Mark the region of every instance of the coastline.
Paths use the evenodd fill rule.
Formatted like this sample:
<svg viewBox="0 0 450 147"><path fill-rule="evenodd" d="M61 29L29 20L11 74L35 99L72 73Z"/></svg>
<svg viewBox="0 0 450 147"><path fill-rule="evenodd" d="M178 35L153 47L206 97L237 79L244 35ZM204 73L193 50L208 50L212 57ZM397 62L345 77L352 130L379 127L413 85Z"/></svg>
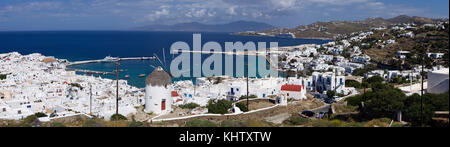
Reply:
<svg viewBox="0 0 450 147"><path fill-rule="evenodd" d="M230 35L243 36L247 36L262 37L269 37L278 38L272 35L261 35L245 34L239 34L243 32L241 32L237 33L230 33ZM299 38L295 37L297 38L291 38L294 39L308 39L321 40L325 41L334 40L333 38L319 37L303 37ZM284 38L279 38L282 39Z"/></svg>

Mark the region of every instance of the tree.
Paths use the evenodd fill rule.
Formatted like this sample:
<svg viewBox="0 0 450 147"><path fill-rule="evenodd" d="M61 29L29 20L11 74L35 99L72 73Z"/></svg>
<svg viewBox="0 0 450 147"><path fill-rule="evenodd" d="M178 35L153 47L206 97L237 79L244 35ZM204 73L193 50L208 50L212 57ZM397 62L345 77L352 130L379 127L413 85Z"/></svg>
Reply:
<svg viewBox="0 0 450 147"><path fill-rule="evenodd" d="M47 117L47 115L41 112L37 112L39 113L35 113L34 115L39 118L42 117Z"/></svg>
<svg viewBox="0 0 450 147"><path fill-rule="evenodd" d="M379 68L375 65L371 64L364 66L364 68L355 69L352 74L352 75L359 76L364 76L364 74L368 73L370 71L376 70Z"/></svg>
<svg viewBox="0 0 450 147"><path fill-rule="evenodd" d="M246 105L242 103L236 103L236 107L238 107L241 111L246 112L248 112L248 109Z"/></svg>
<svg viewBox="0 0 450 147"><path fill-rule="evenodd" d="M228 109L232 108L232 102L224 99L220 100L218 100L217 103L215 103L211 100L209 101L207 106L208 110L209 113L220 114L224 114L228 113Z"/></svg>
<svg viewBox="0 0 450 147"><path fill-rule="evenodd" d="M440 94L433 94L427 93L423 95L424 103L424 112L423 110L424 124L427 125L431 125L432 119L433 116L435 111L448 111L449 109L449 93L447 92L448 93ZM414 94L406 98L405 104L405 108L403 111L405 120L411 123L412 126L420 126L421 124L421 114L420 110L421 108L420 99L420 95L416 94Z"/></svg>
<svg viewBox="0 0 450 147"><path fill-rule="evenodd" d="M328 90L326 93L328 98L332 98L336 95L335 91Z"/></svg>
<svg viewBox="0 0 450 147"><path fill-rule="evenodd" d="M387 117L392 118L396 112L401 111L403 108L403 102L406 98L406 95L399 89L388 86L384 87L386 88L374 90L370 95L368 95L365 105L366 111L373 114L378 117Z"/></svg>
<svg viewBox="0 0 450 147"><path fill-rule="evenodd" d="M360 85L362 84L357 81L353 80L346 80L345 82L345 86L348 87L361 88L362 86Z"/></svg>
<svg viewBox="0 0 450 147"><path fill-rule="evenodd" d="M389 84L376 83L372 85L372 91L366 93L362 95L351 97L346 100L349 104L355 106L359 106L360 113L361 113L370 118L379 118L384 117L393 118L397 112L403 110L404 106L403 102L406 98L406 95L399 89ZM361 106L362 102L364 102L364 107Z"/></svg>
<svg viewBox="0 0 450 147"><path fill-rule="evenodd" d="M403 111L404 116L404 120L405 120L411 123L412 126L420 126L421 124L421 110L420 95L416 94L409 96L405 102L405 108ZM423 108L424 124L429 124L433 115L434 110L433 106L426 103L424 103Z"/></svg>
<svg viewBox="0 0 450 147"><path fill-rule="evenodd" d="M366 80L367 83L371 85L377 83L382 83L384 80L385 79L379 76L374 76L369 78Z"/></svg>

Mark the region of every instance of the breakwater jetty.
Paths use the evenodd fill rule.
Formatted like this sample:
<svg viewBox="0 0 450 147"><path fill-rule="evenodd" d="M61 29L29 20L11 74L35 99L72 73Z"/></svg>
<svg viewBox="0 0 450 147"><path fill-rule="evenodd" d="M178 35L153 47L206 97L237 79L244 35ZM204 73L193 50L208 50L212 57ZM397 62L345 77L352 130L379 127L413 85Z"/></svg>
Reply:
<svg viewBox="0 0 450 147"><path fill-rule="evenodd" d="M88 60L82 61L68 62L67 61L66 66L78 65L83 64L97 63L110 62L114 62L130 60L154 60L158 58L154 56L152 57L136 57L120 58L107 56L103 59L95 60Z"/></svg>

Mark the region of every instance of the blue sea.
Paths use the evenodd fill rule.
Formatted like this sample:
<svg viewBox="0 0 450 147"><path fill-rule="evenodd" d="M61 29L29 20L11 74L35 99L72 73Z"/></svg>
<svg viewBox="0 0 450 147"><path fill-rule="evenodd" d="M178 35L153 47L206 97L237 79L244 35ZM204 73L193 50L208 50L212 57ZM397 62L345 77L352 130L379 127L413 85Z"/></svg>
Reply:
<svg viewBox="0 0 450 147"><path fill-rule="evenodd" d="M288 46L304 44L322 44L328 42L328 40L305 39L292 39L269 37L243 36L230 35L229 33L193 32L159 32L137 31L19 31L17 32L0 32L0 53L4 53L16 51L24 55L34 53L42 53L43 55L50 56L71 61L77 61L98 59L102 59L107 56L118 57L148 57L157 54L162 61L163 59L163 49L165 49L166 61L166 67L168 70L170 62L177 55L171 55L169 51L171 46L174 42L181 41L188 43L192 49L193 34L197 33L202 35L202 45L207 42L212 41L219 42L224 49L225 42L235 42L240 41L244 43L252 41L256 43L259 42L278 42L279 46ZM120 68L127 71L120 72L120 78L125 80L125 75L131 75L127 80L129 84L140 88L145 87L145 79L137 76L141 74L149 74L154 70L153 66L161 66L160 62L156 60L148 61L135 60L131 61L121 61ZM83 69L112 72L116 67L115 63L95 63L72 66L71 68ZM114 75L93 75L114 79ZM177 78L173 80L185 80L194 78ZM202 55L202 60L209 56L210 55Z"/></svg>

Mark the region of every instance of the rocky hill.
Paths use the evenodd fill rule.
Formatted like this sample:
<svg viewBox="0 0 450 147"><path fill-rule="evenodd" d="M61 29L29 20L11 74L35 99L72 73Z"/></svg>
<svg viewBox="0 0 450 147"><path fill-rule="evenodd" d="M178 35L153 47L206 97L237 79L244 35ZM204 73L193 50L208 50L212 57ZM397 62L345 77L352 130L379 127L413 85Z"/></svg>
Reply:
<svg viewBox="0 0 450 147"><path fill-rule="evenodd" d="M367 31L372 28L381 27L387 27L391 25L405 23L425 24L429 23L433 23L439 21L439 19L435 19L419 17L415 16L412 17L403 15L392 18L386 19L380 17L376 18L370 18L365 20L355 21L340 21L320 22L316 22L312 24L298 26L294 28L278 28L270 29L258 32L246 32L236 33L237 35L266 36L274 36L278 34L285 34L290 33L294 34L295 38L303 38L326 39L333 39L341 35L349 34L355 32L363 31Z"/></svg>

